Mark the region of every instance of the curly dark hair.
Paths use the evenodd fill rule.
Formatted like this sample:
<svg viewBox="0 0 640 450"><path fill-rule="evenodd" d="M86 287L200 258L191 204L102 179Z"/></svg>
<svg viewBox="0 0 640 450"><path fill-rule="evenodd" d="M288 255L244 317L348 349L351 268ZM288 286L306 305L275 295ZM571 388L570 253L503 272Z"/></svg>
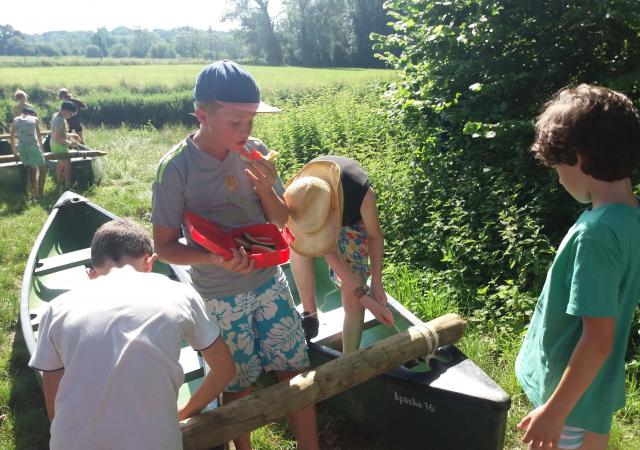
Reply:
<svg viewBox="0 0 640 450"><path fill-rule="evenodd" d="M613 181L631 177L634 173L640 161L640 117L632 102L623 94L603 87L585 84L572 88L565 88L557 92L545 105L544 110L535 123L536 136L532 149L537 159L549 166L560 164L576 165L578 153L582 159L581 170L596 179L604 181Z"/></svg>
<svg viewBox="0 0 640 450"><path fill-rule="evenodd" d="M112 260L118 266L122 258L125 257L138 258L147 255L153 254L153 246L151 237L143 228L131 220L125 219L123 220L113 220L100 226L94 235L91 245L91 260L93 267L102 267L108 260Z"/></svg>

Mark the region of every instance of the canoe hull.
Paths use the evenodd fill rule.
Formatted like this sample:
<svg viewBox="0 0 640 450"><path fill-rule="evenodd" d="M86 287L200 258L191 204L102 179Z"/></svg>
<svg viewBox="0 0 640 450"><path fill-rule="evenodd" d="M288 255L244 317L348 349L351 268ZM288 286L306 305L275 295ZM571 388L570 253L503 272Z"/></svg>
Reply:
<svg viewBox="0 0 640 450"><path fill-rule="evenodd" d="M508 412L511 402L507 393L455 346L450 345L440 349L428 363L412 361L322 402L327 409L345 418L351 424L370 435L379 436L392 443L408 449L427 448L431 450L501 450L503 446ZM393 298L388 297L388 305L395 315L395 327L388 327L371 320L363 333L361 347L365 347L422 322ZM321 258L315 260L317 299L320 314L332 315L341 306L340 293L328 280L326 266ZM322 337L324 324L320 326L320 337L311 342L309 354L312 366L316 367L341 356L341 330L329 337ZM299 304L299 297L290 269L284 266L295 301ZM342 324L334 324L335 328L340 329Z"/></svg>
<svg viewBox="0 0 640 450"><path fill-rule="evenodd" d="M504 444L507 416L510 403L508 397L496 400L487 399L472 395L457 393L430 387L429 382L416 376L412 377L402 370L397 369L381 375L332 398L325 400L322 405L346 418L348 422L368 434L380 436L389 442L410 449L425 448L429 449L501 450ZM323 349L315 349L311 351L312 366L316 366L331 361L335 356ZM453 346L447 350L456 354L458 364L472 363ZM475 370L470 364L462 370Z"/></svg>

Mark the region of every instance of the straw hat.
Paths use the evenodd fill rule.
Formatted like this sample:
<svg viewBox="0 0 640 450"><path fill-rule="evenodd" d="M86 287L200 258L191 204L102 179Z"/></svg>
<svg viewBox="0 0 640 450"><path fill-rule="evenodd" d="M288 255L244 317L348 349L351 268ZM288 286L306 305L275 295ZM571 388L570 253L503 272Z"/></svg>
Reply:
<svg viewBox="0 0 640 450"><path fill-rule="evenodd" d="M307 164L287 183L285 192L283 197L289 208L290 214L287 225L295 237L291 247L298 253L305 256L321 256L329 253L336 248L339 233L342 221L343 199L342 185L340 181L340 167L332 161L314 161Z"/></svg>

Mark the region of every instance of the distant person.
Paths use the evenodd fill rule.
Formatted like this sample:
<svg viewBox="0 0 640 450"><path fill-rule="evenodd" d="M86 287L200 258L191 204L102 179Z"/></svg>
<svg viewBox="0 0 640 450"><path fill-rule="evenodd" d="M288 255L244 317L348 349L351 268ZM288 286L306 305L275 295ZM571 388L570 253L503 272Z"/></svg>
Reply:
<svg viewBox="0 0 640 450"><path fill-rule="evenodd" d="M38 120L36 116L36 112L32 107L24 106L21 115L15 117L11 125L10 134L10 142L13 154L19 158L24 166L28 168L31 187L32 197L35 199L42 197L47 173L47 164L43 155L42 137L40 132ZM16 144L16 137L19 142Z"/></svg>
<svg viewBox="0 0 640 450"><path fill-rule="evenodd" d="M342 287L342 301L345 314L343 326L343 354L359 350L363 327L365 308L369 309L380 322L390 326L394 323L393 315L386 305L387 299L382 282L382 263L384 248L384 236L380 227L375 195L366 173L358 163L345 157L328 155L316 158L304 166L287 184L284 199L290 210L288 224L295 236L290 254L291 266L304 310L302 320L306 338L310 340L318 334L319 322L317 316L315 276L312 256L324 256L331 269L330 275L336 286ZM371 290L366 284L371 274Z"/></svg>
<svg viewBox="0 0 640 450"><path fill-rule="evenodd" d="M65 88L61 88L58 93L58 99L66 101L70 101L74 103L76 107L76 114L67 120L68 128L68 132L74 133L78 135L80 143L84 143L83 136L83 126L81 122L81 116L83 112L87 110L87 106L84 102L79 99L75 97Z"/></svg>
<svg viewBox="0 0 640 450"><path fill-rule="evenodd" d="M40 323L36 350L29 363L30 367L43 371L43 385L46 407L51 423L50 449L55 450L116 449L157 450L182 449L182 436L178 422L200 413L201 409L214 399L235 373L233 361L217 324L208 317L203 301L191 286L173 281L163 275L150 273L157 256L153 251L151 238L141 227L128 220L115 220L102 225L95 234L91 246L92 269L86 282L52 300L47 306ZM178 391L183 382L183 373L178 360L182 338L201 354L212 369L182 409L177 409Z"/></svg>
<svg viewBox="0 0 640 450"><path fill-rule="evenodd" d="M533 150L537 158L557 172L560 184L581 204L591 204L580 216L562 241L549 271L516 363L516 376L534 408L517 427L526 431L522 441L529 443L529 449L548 448L606 450L614 412L625 405L625 358L633 316L640 298L640 203L633 191L631 179L640 161L640 118L632 102L623 94L601 87L582 84L575 88L562 89L547 103L535 126L536 134Z"/></svg>
<svg viewBox="0 0 640 450"><path fill-rule="evenodd" d="M77 108L73 102L65 100L62 103L58 112L54 113L51 120L51 131L50 144L51 152L55 154L63 154L68 153L69 146L77 145L74 139L78 139L78 135L67 132L67 120L76 114ZM70 186L72 183L72 164L70 159L58 159L56 166L56 176L59 183L64 186Z"/></svg>
<svg viewBox="0 0 640 450"><path fill-rule="evenodd" d="M194 286L206 301L208 310L222 325L222 332L236 362L237 376L224 389L223 400L232 401L247 396L263 370L274 371L279 380L288 380L309 367L307 348L298 313L295 309L285 275L280 267L256 269L245 248L233 249L233 256L228 259L212 253L196 244L187 232L187 244L180 239L185 210L191 211L219 224L226 230L268 222L283 227L288 217L288 209L281 196L284 190L273 164L265 157L269 151L261 142L251 136L253 120L257 113L278 112L278 109L261 102L259 89L252 75L238 64L224 60L206 66L197 77L194 88L195 114L200 126L164 156L159 165L153 188L153 202L151 219L155 244L160 258L168 262L191 265L191 274ZM289 422L301 450L318 450L315 404L289 414ZM233 439L237 450L251 450L250 434L246 433ZM254 149L263 155L249 162L241 158Z"/></svg>
<svg viewBox="0 0 640 450"><path fill-rule="evenodd" d="M34 108L28 101L28 97L25 91L19 89L14 92L14 98L17 102L12 108L12 118L14 118L21 115L24 107Z"/></svg>

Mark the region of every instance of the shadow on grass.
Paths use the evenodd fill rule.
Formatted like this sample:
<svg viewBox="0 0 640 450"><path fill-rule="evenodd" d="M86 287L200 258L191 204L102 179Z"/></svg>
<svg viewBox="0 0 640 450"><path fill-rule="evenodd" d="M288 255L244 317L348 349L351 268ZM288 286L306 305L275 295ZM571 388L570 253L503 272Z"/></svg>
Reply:
<svg viewBox="0 0 640 450"><path fill-rule="evenodd" d="M44 403L42 391L37 381L35 372L27 366L30 356L20 329L20 321L17 322L10 360L10 372L13 376L9 404L14 421L14 440L16 449L48 449L49 439L49 424Z"/></svg>

